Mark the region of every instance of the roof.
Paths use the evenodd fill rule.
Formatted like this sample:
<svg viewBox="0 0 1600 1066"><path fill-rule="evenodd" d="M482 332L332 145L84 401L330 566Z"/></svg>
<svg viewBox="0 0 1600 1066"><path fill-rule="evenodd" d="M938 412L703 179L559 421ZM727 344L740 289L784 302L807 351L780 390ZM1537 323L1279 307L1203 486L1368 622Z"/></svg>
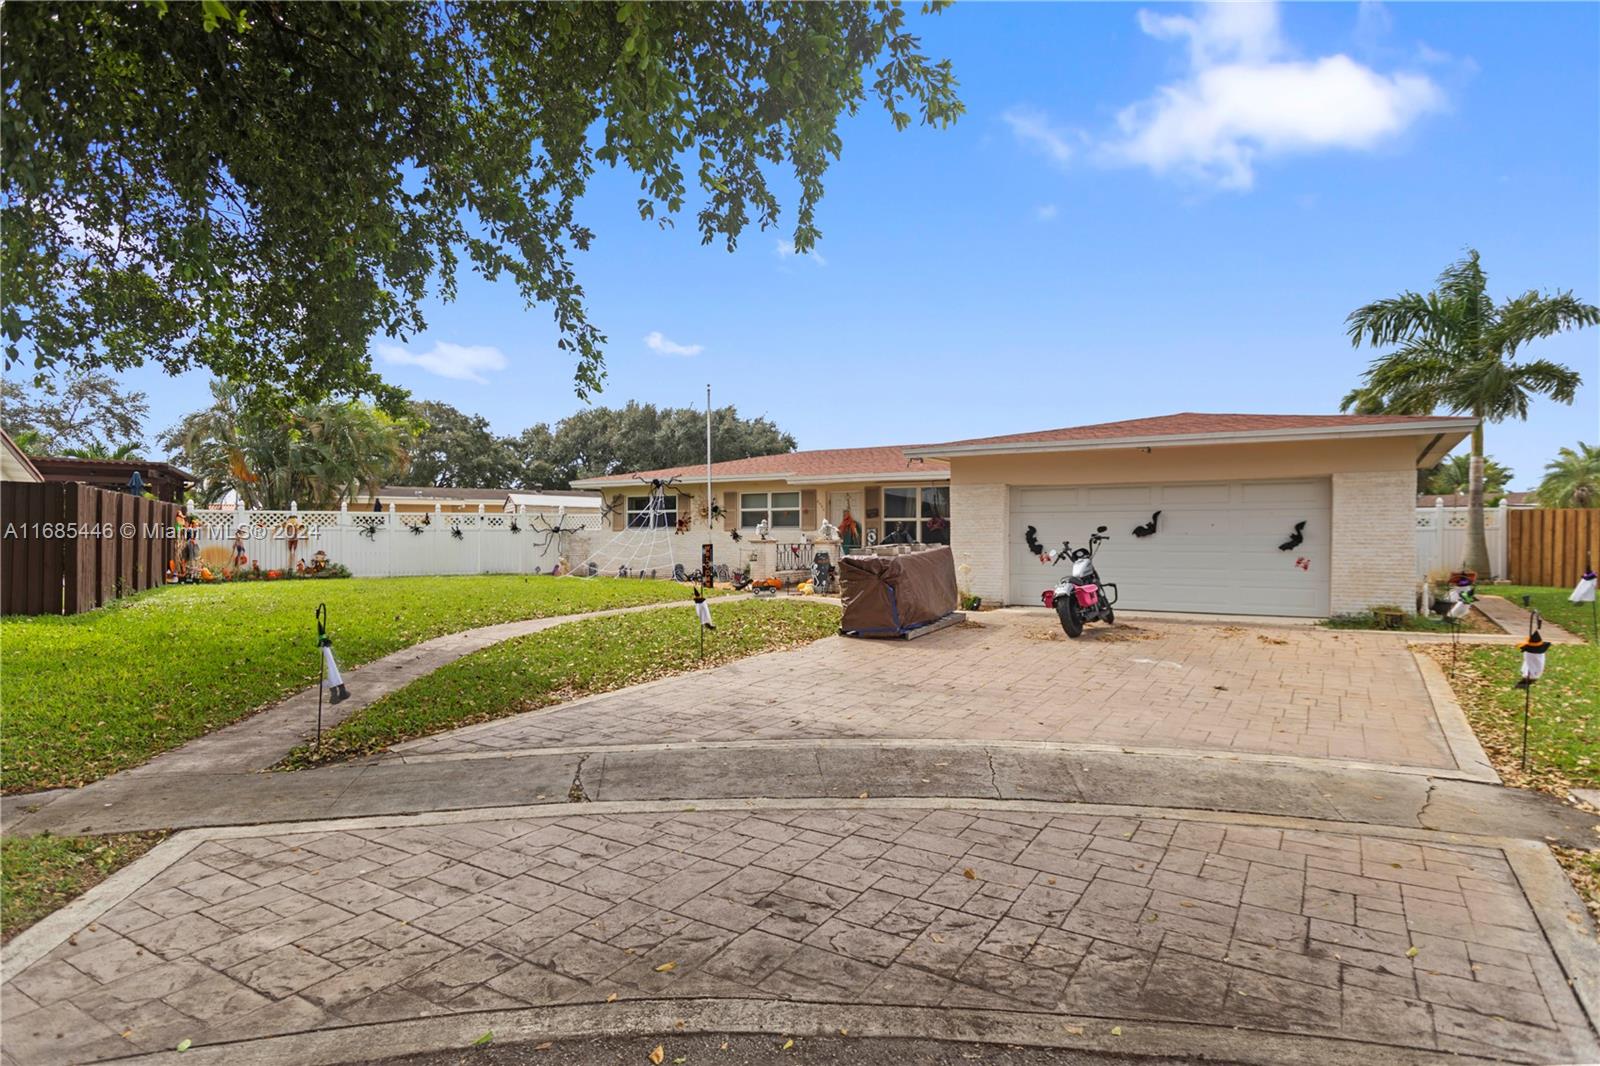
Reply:
<svg viewBox="0 0 1600 1066"><path fill-rule="evenodd" d="M1492 506L1497 504L1503 499L1508 507L1537 507L1536 493L1527 491L1512 491L1496 493L1486 491L1485 496L1486 503ZM1464 508L1468 506L1469 497L1466 493L1448 494L1440 494L1424 493L1417 496L1417 504L1419 508L1432 507L1438 505L1448 508Z"/></svg>
<svg viewBox="0 0 1600 1066"><path fill-rule="evenodd" d="M169 463L156 461L56 456L33 457L34 466L48 478L59 480L63 478L90 477L112 478L122 475L123 479L137 471L145 481L151 480L153 476L193 483L195 479L193 475Z"/></svg>
<svg viewBox="0 0 1600 1066"><path fill-rule="evenodd" d="M582 509L598 509L603 505L599 493L523 492L514 492L507 493L506 499L507 505L533 508L545 508L562 507Z"/></svg>
<svg viewBox="0 0 1600 1066"><path fill-rule="evenodd" d="M28 457L9 435L0 429L0 473L3 473L3 480L36 483L43 482L43 477Z"/></svg>
<svg viewBox="0 0 1600 1066"><path fill-rule="evenodd" d="M501 502L515 490L507 488L475 488L416 486L386 486L377 491L376 496L380 498L470 501L475 502Z"/></svg>
<svg viewBox="0 0 1600 1066"><path fill-rule="evenodd" d="M864 478L944 479L949 477L948 464L938 459L911 459L900 445L877 447L799 451L725 461L711 464L711 476L717 480L779 480L795 483L840 481ZM704 463L670 468L613 474L572 481L575 487L613 487L658 478L678 477L687 482L705 478L707 469Z"/></svg>
<svg viewBox="0 0 1600 1066"><path fill-rule="evenodd" d="M940 456L967 453L1070 450L1078 448L1135 446L1147 443L1233 443L1275 438L1292 440L1365 435L1380 436L1459 432L1462 436L1476 424L1475 418L1456 416L1353 415L1335 414L1290 415L1183 412L1169 415L906 447L908 456Z"/></svg>

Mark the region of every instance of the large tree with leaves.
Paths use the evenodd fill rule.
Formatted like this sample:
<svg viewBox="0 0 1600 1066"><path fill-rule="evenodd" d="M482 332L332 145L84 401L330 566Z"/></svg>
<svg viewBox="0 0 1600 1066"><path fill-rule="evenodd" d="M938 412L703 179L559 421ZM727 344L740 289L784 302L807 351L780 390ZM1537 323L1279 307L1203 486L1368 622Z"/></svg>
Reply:
<svg viewBox="0 0 1600 1066"><path fill-rule="evenodd" d="M0 379L0 425L19 442L26 440L25 450L36 455L87 453L109 457L120 448L130 447L142 437L144 422L149 410L145 393L123 389L111 375L93 370L72 372L64 375L39 375L31 388L12 378Z"/></svg>
<svg viewBox="0 0 1600 1066"><path fill-rule="evenodd" d="M522 472L512 442L495 434L486 419L478 415L469 415L445 403L425 401L411 404L411 413L416 429L406 481L408 485L473 488L507 488L518 483Z"/></svg>
<svg viewBox="0 0 1600 1066"><path fill-rule="evenodd" d="M640 177L639 214L666 224L693 200L699 236L733 246L747 224L776 225L780 208L771 183L782 175L796 183L792 241L803 252L819 238L816 212L829 162L840 154L839 118L875 101L896 124L949 122L961 112L949 63L928 61L897 3L375 2L119 2L6 4L0 11L0 49L5 54L0 187L0 313L7 363L123 368L153 361L174 372L198 367L297 399L372 392L397 412L402 399L372 372L367 345L376 332L403 338L425 328L420 304L431 290L451 298L462 260L489 278L510 277L527 303L551 309L583 397L602 383L604 337L587 316L573 257L592 243L577 208L597 165L626 166Z"/></svg>
<svg viewBox="0 0 1600 1066"><path fill-rule="evenodd" d="M1434 467L1418 471L1418 493L1433 495L1464 495L1470 490L1471 454L1460 453L1451 455ZM1513 471L1487 454L1484 458L1484 489L1486 501L1492 503L1505 492L1514 475Z"/></svg>
<svg viewBox="0 0 1600 1066"><path fill-rule="evenodd" d="M1591 445L1579 440L1575 448L1560 448L1556 458L1545 465L1545 473L1536 491L1537 497L1542 506L1554 508L1585 508L1600 507L1600 445Z"/></svg>
<svg viewBox="0 0 1600 1066"><path fill-rule="evenodd" d="M1536 340L1600 322L1600 308L1575 298L1570 291L1551 293L1532 291L1497 303L1491 298L1477 251L1473 250L1440 274L1434 291L1424 294L1409 291L1365 305L1347 316L1348 335L1353 346L1395 347L1371 362L1360 385L1345 397L1341 409L1369 413L1430 414L1440 408L1482 419L1472 433L1468 497L1469 519L1465 568L1484 574L1491 573L1484 523L1484 422L1497 423L1508 418L1526 419L1534 395L1570 404L1582 380L1578 372L1550 360L1521 360L1522 350Z"/></svg>

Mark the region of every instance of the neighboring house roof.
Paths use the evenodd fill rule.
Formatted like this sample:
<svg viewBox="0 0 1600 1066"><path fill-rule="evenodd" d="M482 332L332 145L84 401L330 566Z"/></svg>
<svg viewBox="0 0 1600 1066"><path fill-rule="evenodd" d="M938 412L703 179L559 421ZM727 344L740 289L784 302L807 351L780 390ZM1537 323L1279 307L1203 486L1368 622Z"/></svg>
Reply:
<svg viewBox="0 0 1600 1066"><path fill-rule="evenodd" d="M810 450L732 460L711 464L712 479L746 481L769 480L798 484L885 479L914 480L943 480L949 477L948 464L937 459L910 459L899 446ZM638 484L642 480L677 477L688 483L704 479L708 468L703 464L616 474L573 480L574 487L587 488L615 487Z"/></svg>
<svg viewBox="0 0 1600 1066"><path fill-rule="evenodd" d="M9 435L0 430L0 480L17 482L42 483L44 478L29 458Z"/></svg>
<svg viewBox="0 0 1600 1066"><path fill-rule="evenodd" d="M1128 447L1155 445L1250 443L1277 440L1310 440L1363 436L1434 435L1434 439L1418 458L1419 466L1448 439L1451 448L1478 423L1474 418L1453 416L1223 414L1186 412L1170 415L905 447L907 456L943 457L966 454L1063 451L1091 448Z"/></svg>
<svg viewBox="0 0 1600 1066"><path fill-rule="evenodd" d="M505 502L508 507L514 508L519 506L531 509L543 509L562 508L582 510L586 509L599 510L603 503L598 493L546 493L512 492L507 494Z"/></svg>
<svg viewBox="0 0 1600 1066"><path fill-rule="evenodd" d="M463 502L501 503L515 490L507 488L474 488L415 486L382 486L375 495L386 502L390 500L433 500Z"/></svg>
<svg viewBox="0 0 1600 1066"><path fill-rule="evenodd" d="M1464 508L1468 506L1469 495L1463 493L1453 494L1418 494L1417 507L1430 507L1441 505L1447 508ZM1519 492L1485 493L1485 500L1495 506L1502 498L1509 507L1530 508L1538 506L1535 492Z"/></svg>

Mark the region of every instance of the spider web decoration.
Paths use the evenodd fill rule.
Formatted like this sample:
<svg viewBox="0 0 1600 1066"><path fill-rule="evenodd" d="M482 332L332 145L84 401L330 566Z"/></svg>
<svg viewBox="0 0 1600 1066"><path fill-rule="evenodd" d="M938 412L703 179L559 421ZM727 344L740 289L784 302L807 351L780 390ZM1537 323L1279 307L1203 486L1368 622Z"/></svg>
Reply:
<svg viewBox="0 0 1600 1066"><path fill-rule="evenodd" d="M676 512L665 507L668 490L680 479L674 477L665 479L638 479L650 489L646 509L628 517L625 528L617 532L586 559L569 569L564 576L581 577L605 576L616 577L643 577L672 572L673 562L673 541L676 529Z"/></svg>

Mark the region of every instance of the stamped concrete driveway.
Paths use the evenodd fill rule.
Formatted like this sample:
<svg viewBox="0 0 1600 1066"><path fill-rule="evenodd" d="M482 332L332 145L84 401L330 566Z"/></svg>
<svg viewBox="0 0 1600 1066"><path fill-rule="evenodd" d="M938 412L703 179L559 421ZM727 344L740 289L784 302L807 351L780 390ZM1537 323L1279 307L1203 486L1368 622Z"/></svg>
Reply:
<svg viewBox="0 0 1600 1066"><path fill-rule="evenodd" d="M1051 615L1035 609L979 614L965 626L906 643L830 639L793 651L744 660L704 675L691 675L397 746L392 757L655 743L857 738L1098 744L1298 757L1481 774L1484 766L1453 703L1437 707L1417 658L1402 637L1312 629L1144 621L1090 629L1080 641L1067 641Z"/></svg>

